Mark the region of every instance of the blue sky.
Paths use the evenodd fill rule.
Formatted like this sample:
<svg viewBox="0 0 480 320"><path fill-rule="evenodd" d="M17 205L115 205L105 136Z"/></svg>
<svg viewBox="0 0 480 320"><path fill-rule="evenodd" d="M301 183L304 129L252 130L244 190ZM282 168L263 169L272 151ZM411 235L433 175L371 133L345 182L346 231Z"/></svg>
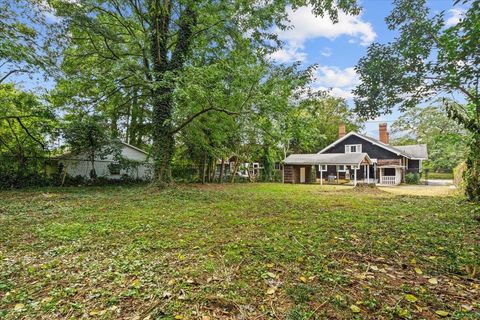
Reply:
<svg viewBox="0 0 480 320"><path fill-rule="evenodd" d="M358 83L358 78L353 68L360 58L365 55L368 45L373 42L385 43L394 39L395 33L387 29L384 19L388 16L393 7L391 0L364 0L360 2L363 8L362 14L358 16L341 15L338 23L334 24L327 18L315 17L308 8L302 8L294 12L290 11L289 17L292 28L286 31L277 31L281 40L285 43L283 50L277 52L272 56L277 62L287 63L299 60L306 66L314 64L318 65L316 76L313 86L319 89L331 89L332 94L346 99L352 105L352 96L351 91ZM434 0L427 2L433 13L441 11L446 11L447 26L457 23L463 9L453 6L453 0ZM376 137L378 132L378 121L387 121L389 125L400 115L397 111L390 115L384 116L371 122L366 123L364 133Z"/></svg>

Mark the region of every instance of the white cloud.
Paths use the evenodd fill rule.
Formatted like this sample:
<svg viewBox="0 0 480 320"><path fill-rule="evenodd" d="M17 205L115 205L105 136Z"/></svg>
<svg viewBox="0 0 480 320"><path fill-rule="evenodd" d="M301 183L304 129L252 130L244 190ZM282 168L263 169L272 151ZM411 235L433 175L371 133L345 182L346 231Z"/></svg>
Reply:
<svg viewBox="0 0 480 320"><path fill-rule="evenodd" d="M328 57L332 55L332 51L331 48L327 47L326 47L320 51L320 54L323 56Z"/></svg>
<svg viewBox="0 0 480 320"><path fill-rule="evenodd" d="M448 27L450 27L457 24L461 19L465 13L465 10L460 8L449 9L450 17L446 20L445 25Z"/></svg>
<svg viewBox="0 0 480 320"><path fill-rule="evenodd" d="M318 67L313 86L314 89L323 90L330 90L331 94L335 96L347 99L352 99L353 95L351 91L353 90L355 86L359 84L359 78L353 67L350 67L342 69L335 66L321 66Z"/></svg>
<svg viewBox="0 0 480 320"><path fill-rule="evenodd" d="M277 51L276 51L270 55L270 58L280 63L286 63L294 61L304 61L306 58L306 53L301 51L297 48L287 46Z"/></svg>
<svg viewBox="0 0 480 320"><path fill-rule="evenodd" d="M319 38L326 38L330 40L334 40L341 36L350 36L349 43L360 43L360 45L365 46L373 42L377 36L371 23L363 21L361 16L351 16L339 11L338 23L333 23L328 16L322 17L318 17L313 14L310 6L302 7L296 10L289 9L287 13L290 28L283 30L277 28L273 30L285 44L283 50L279 55L283 62L293 61L298 60L302 61L306 59L306 55L304 52L304 46L306 41Z"/></svg>

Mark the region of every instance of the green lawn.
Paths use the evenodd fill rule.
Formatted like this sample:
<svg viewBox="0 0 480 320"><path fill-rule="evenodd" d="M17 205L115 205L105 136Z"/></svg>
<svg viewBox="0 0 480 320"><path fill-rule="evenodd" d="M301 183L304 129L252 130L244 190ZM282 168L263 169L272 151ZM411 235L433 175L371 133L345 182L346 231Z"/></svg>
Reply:
<svg viewBox="0 0 480 320"><path fill-rule="evenodd" d="M374 189L356 190L346 187L268 184L240 184L220 186L183 186L161 191L146 187L76 188L0 192L0 319L46 319L91 317L101 319L289 319L345 318L427 318L448 317L474 319L480 318L480 260L479 209L456 196L428 197L397 195Z"/></svg>
<svg viewBox="0 0 480 320"><path fill-rule="evenodd" d="M429 172L428 175L428 179L434 179L432 180L441 179L453 179L453 173L443 172L445 173L439 172Z"/></svg>

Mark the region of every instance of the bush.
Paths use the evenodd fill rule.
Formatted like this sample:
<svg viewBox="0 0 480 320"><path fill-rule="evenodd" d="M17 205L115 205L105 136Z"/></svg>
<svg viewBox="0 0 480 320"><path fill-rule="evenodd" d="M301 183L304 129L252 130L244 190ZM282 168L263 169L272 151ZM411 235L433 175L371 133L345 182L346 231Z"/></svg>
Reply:
<svg viewBox="0 0 480 320"><path fill-rule="evenodd" d="M419 184L420 180L420 177L418 173L414 173L410 172L405 175L405 182L408 184Z"/></svg>

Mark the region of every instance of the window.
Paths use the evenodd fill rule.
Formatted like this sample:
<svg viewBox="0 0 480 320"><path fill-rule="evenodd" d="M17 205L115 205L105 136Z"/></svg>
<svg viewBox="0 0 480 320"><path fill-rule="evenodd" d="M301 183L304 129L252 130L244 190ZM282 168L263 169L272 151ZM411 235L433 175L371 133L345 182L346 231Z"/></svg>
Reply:
<svg viewBox="0 0 480 320"><path fill-rule="evenodd" d="M116 163L112 163L108 165L108 168L111 175L119 175L120 173L121 168L120 164Z"/></svg>
<svg viewBox="0 0 480 320"><path fill-rule="evenodd" d="M327 170L327 165L319 165L319 171L326 172Z"/></svg>
<svg viewBox="0 0 480 320"><path fill-rule="evenodd" d="M351 166L352 170L357 169L359 169L359 166L357 165L353 165Z"/></svg>
<svg viewBox="0 0 480 320"><path fill-rule="evenodd" d="M346 170L345 165L338 165L337 168L339 172L345 172Z"/></svg>
<svg viewBox="0 0 480 320"><path fill-rule="evenodd" d="M361 153L362 151L362 145L360 144L356 144L354 145L345 145L345 153Z"/></svg>

